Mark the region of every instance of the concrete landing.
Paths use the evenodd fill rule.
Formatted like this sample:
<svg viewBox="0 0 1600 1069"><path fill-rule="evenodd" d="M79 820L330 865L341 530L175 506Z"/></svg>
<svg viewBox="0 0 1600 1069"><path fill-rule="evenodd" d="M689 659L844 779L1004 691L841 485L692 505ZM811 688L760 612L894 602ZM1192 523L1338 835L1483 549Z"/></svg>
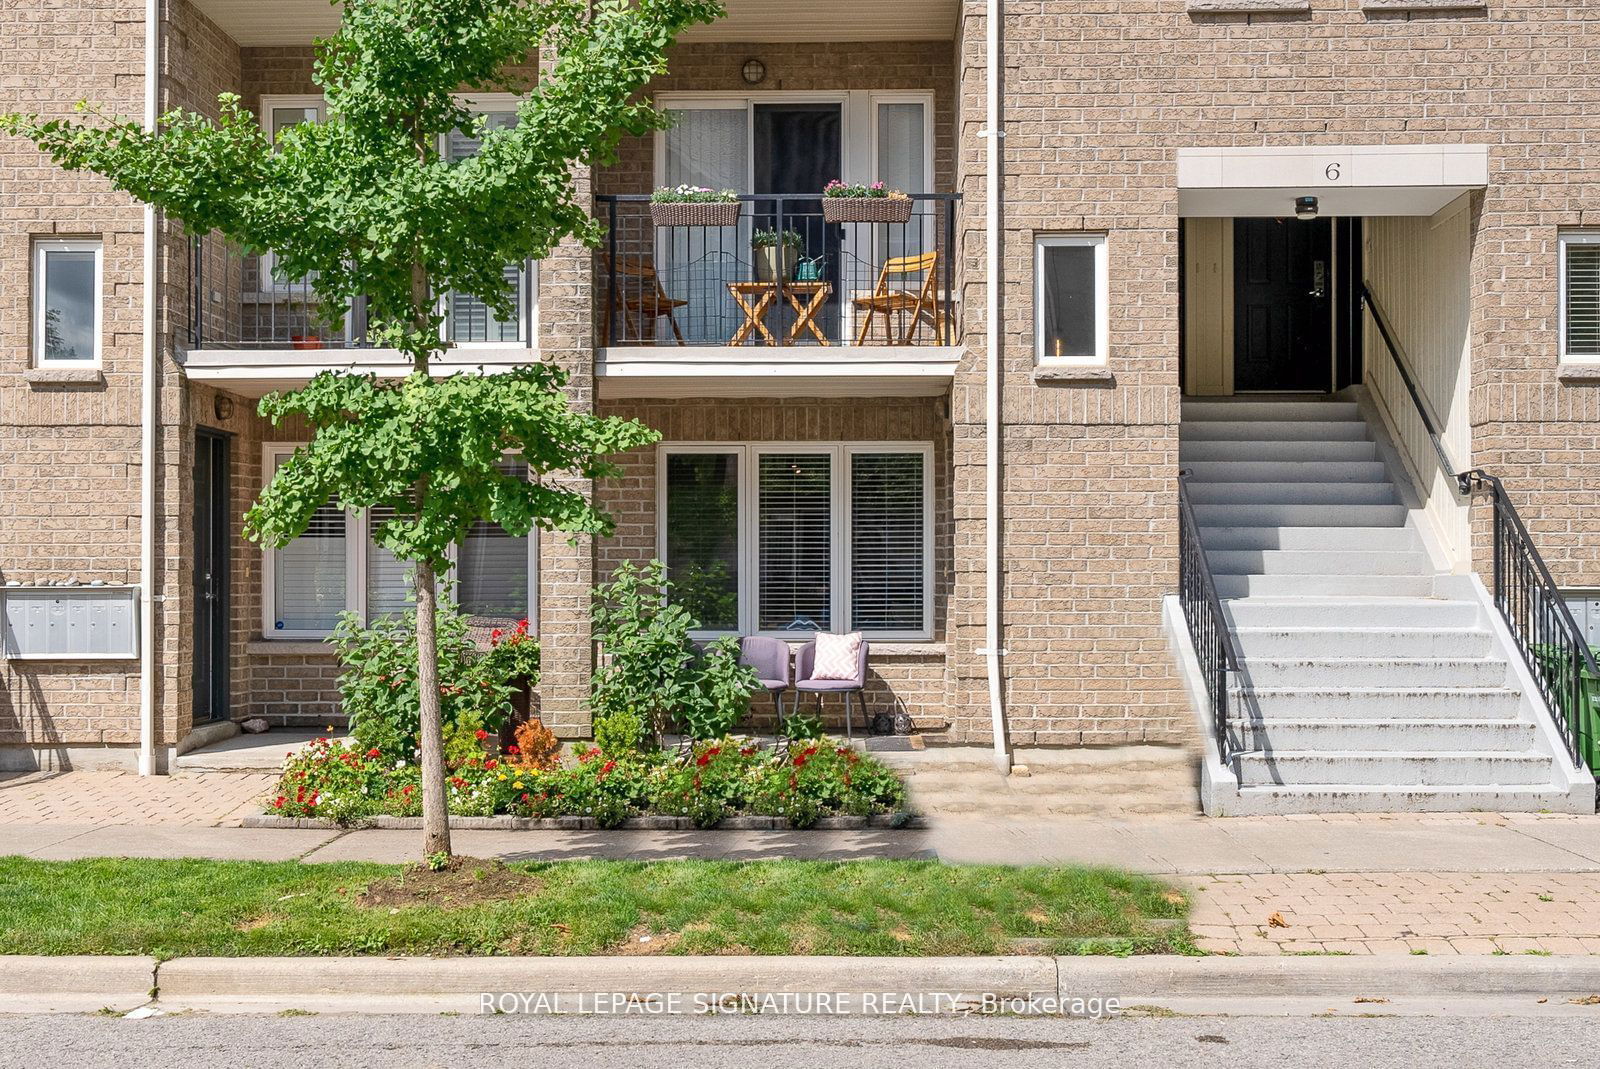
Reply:
<svg viewBox="0 0 1600 1069"><path fill-rule="evenodd" d="M275 729L259 735L240 734L179 756L175 760L174 774L222 772L279 772L288 754L304 747L316 738L326 736L325 732L311 732L300 730ZM333 735L334 739L345 739L344 735Z"/></svg>

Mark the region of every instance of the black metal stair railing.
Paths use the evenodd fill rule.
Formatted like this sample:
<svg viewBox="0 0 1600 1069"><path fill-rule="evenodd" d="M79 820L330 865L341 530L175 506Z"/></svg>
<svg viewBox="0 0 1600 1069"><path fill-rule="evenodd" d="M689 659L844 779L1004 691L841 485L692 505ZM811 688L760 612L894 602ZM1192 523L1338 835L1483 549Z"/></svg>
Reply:
<svg viewBox="0 0 1600 1069"><path fill-rule="evenodd" d="M1220 760L1227 765L1235 752L1229 732L1231 677L1239 672L1240 662L1200 535L1200 529L1192 507L1187 484L1192 472L1184 470L1179 472L1179 597L1186 625L1201 671L1208 696L1211 719Z"/></svg>
<svg viewBox="0 0 1600 1069"><path fill-rule="evenodd" d="M1583 768L1594 751L1594 705L1600 685L1600 666L1500 479L1479 469L1463 473L1474 491L1488 492L1493 504L1493 595L1495 604L1516 641L1519 650L1557 724L1572 760Z"/></svg>

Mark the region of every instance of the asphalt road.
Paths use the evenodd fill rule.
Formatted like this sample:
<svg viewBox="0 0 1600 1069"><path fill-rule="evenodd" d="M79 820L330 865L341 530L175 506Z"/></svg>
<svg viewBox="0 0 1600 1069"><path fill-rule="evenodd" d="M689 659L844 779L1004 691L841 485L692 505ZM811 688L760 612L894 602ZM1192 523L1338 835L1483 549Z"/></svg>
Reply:
<svg viewBox="0 0 1600 1069"><path fill-rule="evenodd" d="M0 1067L209 1066L333 1069L352 1065L382 1069L559 1066L563 1069L657 1067L676 1069L805 1069L836 1066L854 1069L928 1069L1003 1064L1009 1069L1040 1067L1192 1067L1330 1069L1439 1069L1595 1066L1600 1059L1600 1011L1593 1018L1125 1018L1098 1022L1048 1019L870 1018L841 1019L728 1017L625 1020L587 1017L175 1016L137 1020L68 1015L0 1017Z"/></svg>

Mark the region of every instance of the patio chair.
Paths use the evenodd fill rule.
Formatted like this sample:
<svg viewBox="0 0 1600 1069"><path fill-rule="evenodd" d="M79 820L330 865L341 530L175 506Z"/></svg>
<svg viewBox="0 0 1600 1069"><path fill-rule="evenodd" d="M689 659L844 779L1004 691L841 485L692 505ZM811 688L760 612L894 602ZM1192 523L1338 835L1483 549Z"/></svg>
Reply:
<svg viewBox="0 0 1600 1069"><path fill-rule="evenodd" d="M855 675L850 680L812 679L815 664L816 646L814 641L801 646L796 654L795 673L797 696L796 708L800 707L798 695L811 694L817 695L818 717L823 713L823 695L840 694L844 697L845 719L847 739L853 739L853 699L863 695L867 671L869 643L862 640Z"/></svg>
<svg viewBox="0 0 1600 1069"><path fill-rule="evenodd" d="M632 334L631 340L639 341L652 340L655 323L661 318L667 318L679 347L687 344L676 318L676 311L689 305L689 301L669 297L660 284L655 267L649 259L638 257L617 257L614 261L610 254L603 255L613 281L608 282L606 306L602 336L604 345L611 344L611 334L619 303L624 325L624 334ZM647 323L652 333L646 334Z"/></svg>
<svg viewBox="0 0 1600 1069"><path fill-rule="evenodd" d="M944 312L936 290L940 255L936 250L921 255L892 258L885 261L873 294L853 298L853 308L862 318L856 339L857 346L866 345L875 316L883 316L884 344L911 345L925 315L932 320L937 341L945 338ZM891 332L892 323L897 318L903 323L897 340Z"/></svg>
<svg viewBox="0 0 1600 1069"><path fill-rule="evenodd" d="M758 685L767 691L773 699L780 735L783 728L783 694L791 685L790 647L783 640L769 637L752 636L740 638L740 663L754 669L758 677Z"/></svg>

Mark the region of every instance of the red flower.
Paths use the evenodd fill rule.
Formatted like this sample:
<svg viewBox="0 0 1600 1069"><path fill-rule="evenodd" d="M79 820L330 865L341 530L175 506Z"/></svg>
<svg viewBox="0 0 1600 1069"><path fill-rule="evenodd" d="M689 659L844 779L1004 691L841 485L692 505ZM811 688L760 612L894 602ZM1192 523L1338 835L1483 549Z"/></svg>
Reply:
<svg viewBox="0 0 1600 1069"><path fill-rule="evenodd" d="M480 729L475 732L475 738L481 742L487 739L489 736L487 730Z"/></svg>
<svg viewBox="0 0 1600 1069"><path fill-rule="evenodd" d="M615 769L617 762L614 760L608 760L606 764L602 767L600 774L602 776L610 773Z"/></svg>
<svg viewBox="0 0 1600 1069"><path fill-rule="evenodd" d="M286 801L286 797L279 795L274 802L274 806L281 809L284 805Z"/></svg>
<svg viewBox="0 0 1600 1069"><path fill-rule="evenodd" d="M505 752L509 755L516 755L520 754L520 748L516 745L508 745Z"/></svg>
<svg viewBox="0 0 1600 1069"><path fill-rule="evenodd" d="M803 767L807 762L809 754L803 753L793 758L793 765L797 768Z"/></svg>
<svg viewBox="0 0 1600 1069"><path fill-rule="evenodd" d="M712 747L700 755L696 761L697 765L702 768L706 767L714 757L718 755L722 752L720 747Z"/></svg>
<svg viewBox="0 0 1600 1069"><path fill-rule="evenodd" d="M372 747L367 753L368 758L376 758L382 755L378 747Z"/></svg>
<svg viewBox="0 0 1600 1069"><path fill-rule="evenodd" d="M492 770L498 766L498 761L491 759L484 762L484 768L487 770Z"/></svg>
<svg viewBox="0 0 1600 1069"><path fill-rule="evenodd" d="M491 640L498 642L501 638L503 633L501 629L494 629L491 633Z"/></svg>
<svg viewBox="0 0 1600 1069"><path fill-rule="evenodd" d="M415 788L414 785L406 785L402 790L401 794L408 796L413 793Z"/></svg>

